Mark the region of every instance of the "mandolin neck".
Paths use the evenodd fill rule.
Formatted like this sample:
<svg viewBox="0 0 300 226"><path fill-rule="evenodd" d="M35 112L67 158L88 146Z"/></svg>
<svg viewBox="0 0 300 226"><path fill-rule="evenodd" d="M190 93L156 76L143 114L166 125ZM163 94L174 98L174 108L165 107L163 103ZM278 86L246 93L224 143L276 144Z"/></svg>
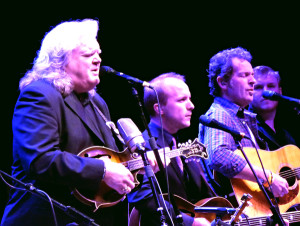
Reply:
<svg viewBox="0 0 300 226"><path fill-rule="evenodd" d="M144 167L144 163L141 157L138 158L133 160L131 160L129 161L124 164L130 171L138 170L143 168ZM159 150L159 154L163 153L164 151L165 150L165 155L170 158L173 158L181 155L181 149L176 149L170 150L170 148L165 148L165 149L161 149Z"/></svg>
<svg viewBox="0 0 300 226"><path fill-rule="evenodd" d="M184 156L187 158L194 156L207 159L208 157L207 150L206 152L206 147L196 138L192 143L190 140L184 144L180 144L178 149L172 149L172 150L168 147L162 148L158 150L159 154L163 154L164 153L166 157L171 158L173 158L179 156ZM123 165L127 167L130 171L137 170L138 170L144 167L144 163L140 155L138 158L132 159L127 162L123 162Z"/></svg>

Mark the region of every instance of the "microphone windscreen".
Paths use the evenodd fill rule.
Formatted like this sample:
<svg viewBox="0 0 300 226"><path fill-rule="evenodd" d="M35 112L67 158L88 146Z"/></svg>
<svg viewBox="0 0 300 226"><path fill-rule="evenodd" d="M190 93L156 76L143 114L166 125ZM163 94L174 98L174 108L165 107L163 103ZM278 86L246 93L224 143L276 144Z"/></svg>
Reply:
<svg viewBox="0 0 300 226"><path fill-rule="evenodd" d="M267 99L273 99L276 95L277 94L273 91L268 90L264 90L262 94L263 97Z"/></svg>
<svg viewBox="0 0 300 226"><path fill-rule="evenodd" d="M137 147L137 144L140 144L145 145L145 141L140 131L133 121L129 118L122 118L117 121L117 126L121 136L123 138L126 145L131 151L135 151Z"/></svg>
<svg viewBox="0 0 300 226"><path fill-rule="evenodd" d="M201 115L199 119L200 123L201 123L206 126L209 126L211 124L212 120L212 118L211 120L208 116L204 115Z"/></svg>
<svg viewBox="0 0 300 226"><path fill-rule="evenodd" d="M100 74L111 73L115 73L116 71L110 67L108 66L101 66L100 69Z"/></svg>

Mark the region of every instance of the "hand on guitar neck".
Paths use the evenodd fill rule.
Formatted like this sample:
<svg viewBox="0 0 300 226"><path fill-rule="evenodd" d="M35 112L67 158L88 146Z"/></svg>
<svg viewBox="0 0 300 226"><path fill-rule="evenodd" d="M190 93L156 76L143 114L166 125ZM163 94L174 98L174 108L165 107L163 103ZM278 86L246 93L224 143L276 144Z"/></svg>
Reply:
<svg viewBox="0 0 300 226"><path fill-rule="evenodd" d="M146 153L150 166L151 166L154 173L158 172L160 170L155 156L153 151L149 151ZM159 152L159 155L161 159L161 161L164 167L168 166L170 162L170 158L163 153L164 152ZM144 169L142 169L138 172L141 174L144 174ZM167 149L169 150L169 148L164 148Z"/></svg>

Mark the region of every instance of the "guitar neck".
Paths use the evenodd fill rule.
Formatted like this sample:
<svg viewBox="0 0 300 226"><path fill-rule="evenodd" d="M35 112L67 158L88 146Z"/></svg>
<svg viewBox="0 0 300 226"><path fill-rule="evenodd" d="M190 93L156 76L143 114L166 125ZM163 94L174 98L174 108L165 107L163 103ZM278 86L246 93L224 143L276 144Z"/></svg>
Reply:
<svg viewBox="0 0 300 226"><path fill-rule="evenodd" d="M125 165L127 165L127 167L130 171L139 170L137 169L142 169L144 167L144 163L141 157L138 158L133 160L128 161ZM165 155L170 158L173 158L182 155L182 150L180 149L174 149L170 150L170 148L167 148L163 149L159 149L159 152L160 154L164 152L165 149Z"/></svg>
<svg viewBox="0 0 300 226"><path fill-rule="evenodd" d="M267 217L265 216L261 217L247 218L249 219L244 218L240 221L234 224L234 225L241 226L245 225L246 226L250 225L251 226L263 225L267 225ZM300 211L292 211L294 212L289 212L283 213L281 214L283 218L284 219L289 221L289 223L293 223L300 222Z"/></svg>
<svg viewBox="0 0 300 226"><path fill-rule="evenodd" d="M194 156L207 159L208 155L206 151L206 147L196 138L193 142L189 141L184 144L180 144L178 149L172 149L171 151L169 147L162 148L158 150L159 154L161 154L165 153L166 157L173 158L181 155L186 157L187 158ZM144 167L143 159L139 156L138 158L130 160L127 162L123 162L124 167L125 166L131 171L140 169Z"/></svg>

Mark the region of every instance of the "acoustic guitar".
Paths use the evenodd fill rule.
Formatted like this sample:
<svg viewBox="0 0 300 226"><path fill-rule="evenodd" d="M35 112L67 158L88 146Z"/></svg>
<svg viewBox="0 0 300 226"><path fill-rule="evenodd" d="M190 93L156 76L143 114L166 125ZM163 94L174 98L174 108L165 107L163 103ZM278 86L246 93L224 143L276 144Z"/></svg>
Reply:
<svg viewBox="0 0 300 226"><path fill-rule="evenodd" d="M196 206L197 207L222 207L233 208L232 204L226 199L222 197L216 197L206 198L201 200L194 204L177 195L174 194L173 197L176 204L176 205L180 211L192 217L199 218L204 218L211 222L215 219L216 219L216 214L214 213L202 213L195 211ZM141 215L139 211L134 207L131 212L129 218L129 226L138 226L142 225L141 222ZM222 220L229 220L230 218L230 214L226 214L221 217ZM163 194L163 198L168 202L169 198L168 194Z"/></svg>
<svg viewBox="0 0 300 226"><path fill-rule="evenodd" d="M232 208L232 204L226 199L222 197L217 197L209 198L201 200L194 204L186 200L179 196L174 195L174 199L178 207L181 211L186 213L193 217L201 217L205 218L210 222L217 218L215 213L203 213L195 212L195 207L225 207ZM221 219L226 224L230 225L243 226L241 225L249 226L266 225L269 217L268 215L257 217L239 218L243 211L245 207L250 208L247 202L251 199L252 204L252 197L248 194L244 194L241 200L241 205L237 210L236 214L231 216L228 214L224 215ZM289 221L289 223L295 223L300 222L300 211L293 211L291 212L287 212L281 214L283 218ZM168 197L164 195L165 200Z"/></svg>
<svg viewBox="0 0 300 226"><path fill-rule="evenodd" d="M113 162L122 164L131 171L134 177L135 181L134 180L136 187L139 183L136 177L140 169L144 168L144 163L140 155L134 152L132 154L129 149L125 149L125 150L121 152L117 152L111 149L105 147L99 146L92 146L81 151L77 156L83 157L87 157L99 159L104 158L108 158ZM80 201L85 204L90 205L95 207L95 211L99 208L109 207L114 205L125 199L126 194L120 194L102 181L97 191L78 190L77 188L74 188L72 192L75 197ZM164 148L157 151L162 154L165 150L165 155L170 158L178 156L185 156L185 157L196 161L198 157L207 159L208 155L205 146L196 138L193 142L189 141L178 145L179 148L170 150L170 148Z"/></svg>
<svg viewBox="0 0 300 226"><path fill-rule="evenodd" d="M274 204L277 200L280 212L282 213L286 212L289 208L295 204L300 203L299 187L300 169L299 167L300 163L300 150L297 146L293 145L287 145L275 151L271 151L257 150L260 156L265 169L268 169L286 179L289 185L289 193L282 197L276 198L271 196L271 200ZM256 182L241 179L232 178L230 181L236 197L238 201L244 193L248 193L254 198L250 201L253 205L252 207L248 207L247 214L250 217L258 217L266 215L272 215L269 204L265 197L263 193ZM252 165L260 166L260 162L255 149L245 147L244 150L248 158ZM236 150L236 153L243 156L240 150Z"/></svg>
<svg viewBox="0 0 300 226"><path fill-rule="evenodd" d="M222 197L216 197L206 198L201 200L194 204L177 195L174 194L174 200L178 209L184 213L187 214L192 217L199 218L206 218L207 220L211 222L215 219L216 219L216 214L214 213L208 213L194 211L196 207L222 207L233 208L232 204L226 199ZM228 220L231 218L229 214L225 214L221 219L224 220ZM168 200L168 196L169 195L165 194L163 196L165 200Z"/></svg>

